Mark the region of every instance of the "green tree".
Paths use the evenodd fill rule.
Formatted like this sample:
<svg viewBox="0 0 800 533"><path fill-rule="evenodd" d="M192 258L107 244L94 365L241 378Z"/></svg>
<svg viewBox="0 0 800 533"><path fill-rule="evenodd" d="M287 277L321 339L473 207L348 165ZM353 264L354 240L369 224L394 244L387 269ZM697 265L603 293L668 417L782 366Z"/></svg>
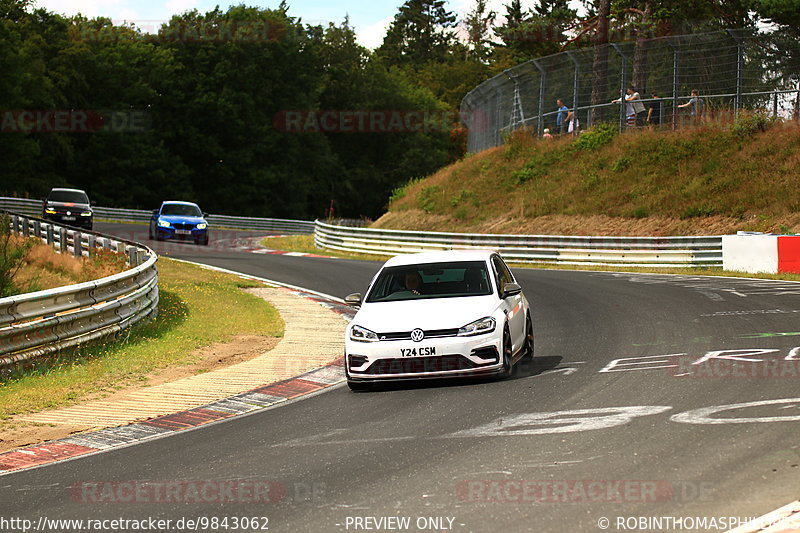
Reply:
<svg viewBox="0 0 800 533"><path fill-rule="evenodd" d="M400 8L388 30L383 42L377 51L379 56L389 65L402 66L411 66L434 62L444 62L455 41L454 27L456 22L456 16L445 9L445 0L407 0Z"/></svg>

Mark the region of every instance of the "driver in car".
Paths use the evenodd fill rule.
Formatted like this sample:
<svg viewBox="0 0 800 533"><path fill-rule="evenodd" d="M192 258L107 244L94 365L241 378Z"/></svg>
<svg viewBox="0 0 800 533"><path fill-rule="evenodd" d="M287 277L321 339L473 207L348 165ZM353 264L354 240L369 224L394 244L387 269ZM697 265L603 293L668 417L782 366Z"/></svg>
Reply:
<svg viewBox="0 0 800 533"><path fill-rule="evenodd" d="M406 272L405 277L404 283L406 289L416 295L421 295L420 290L422 286L422 279L420 275L417 271L411 271Z"/></svg>

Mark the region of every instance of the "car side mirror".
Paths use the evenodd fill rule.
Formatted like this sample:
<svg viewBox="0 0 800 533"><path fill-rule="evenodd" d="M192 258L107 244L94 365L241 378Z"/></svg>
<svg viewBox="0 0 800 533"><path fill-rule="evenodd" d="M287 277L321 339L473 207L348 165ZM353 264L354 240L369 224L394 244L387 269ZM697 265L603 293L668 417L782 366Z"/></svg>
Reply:
<svg viewBox="0 0 800 533"><path fill-rule="evenodd" d="M208 213L204 212L202 214L203 218L207 218L209 216Z"/></svg>
<svg viewBox="0 0 800 533"><path fill-rule="evenodd" d="M516 283L507 283L503 285L503 291L502 298L504 299L510 296L521 294L522 290L521 286Z"/></svg>
<svg viewBox="0 0 800 533"><path fill-rule="evenodd" d="M348 306L355 307L360 307L362 303L362 297L361 293L354 293L345 297L345 302Z"/></svg>

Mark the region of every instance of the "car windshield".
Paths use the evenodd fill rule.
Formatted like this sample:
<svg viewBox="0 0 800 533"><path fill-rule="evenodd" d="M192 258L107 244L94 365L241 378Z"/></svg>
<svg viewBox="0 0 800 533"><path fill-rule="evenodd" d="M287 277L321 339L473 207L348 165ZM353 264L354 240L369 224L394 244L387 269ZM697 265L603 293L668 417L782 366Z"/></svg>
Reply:
<svg viewBox="0 0 800 533"><path fill-rule="evenodd" d="M198 207L194 205L182 204L163 204L161 211L161 215L169 215L186 216L201 217L202 213Z"/></svg>
<svg viewBox="0 0 800 533"><path fill-rule="evenodd" d="M51 202L72 203L83 204L89 204L89 200L86 194L80 191L72 191L54 190L49 193L47 201Z"/></svg>
<svg viewBox="0 0 800 533"><path fill-rule="evenodd" d="M492 288L490 283L486 265L483 261L470 261L466 262L437 263L391 267L383 269L375 282L366 299L367 303L408 300L479 296L492 294Z"/></svg>

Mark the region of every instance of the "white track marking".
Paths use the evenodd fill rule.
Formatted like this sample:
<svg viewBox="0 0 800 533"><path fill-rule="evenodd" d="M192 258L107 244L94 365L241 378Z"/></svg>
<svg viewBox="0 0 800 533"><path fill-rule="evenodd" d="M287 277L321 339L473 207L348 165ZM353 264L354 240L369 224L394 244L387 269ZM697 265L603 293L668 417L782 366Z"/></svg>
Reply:
<svg viewBox="0 0 800 533"><path fill-rule="evenodd" d="M672 421L681 423L707 425L712 424L768 423L769 422L796 422L800 421L800 415L788 416L760 417L720 418L713 418L712 415L725 411L755 407L784 404L798 404L794 406L800 408L800 398L790 398L786 399L768 400L716 406L697 409L677 414L670 417Z"/></svg>

